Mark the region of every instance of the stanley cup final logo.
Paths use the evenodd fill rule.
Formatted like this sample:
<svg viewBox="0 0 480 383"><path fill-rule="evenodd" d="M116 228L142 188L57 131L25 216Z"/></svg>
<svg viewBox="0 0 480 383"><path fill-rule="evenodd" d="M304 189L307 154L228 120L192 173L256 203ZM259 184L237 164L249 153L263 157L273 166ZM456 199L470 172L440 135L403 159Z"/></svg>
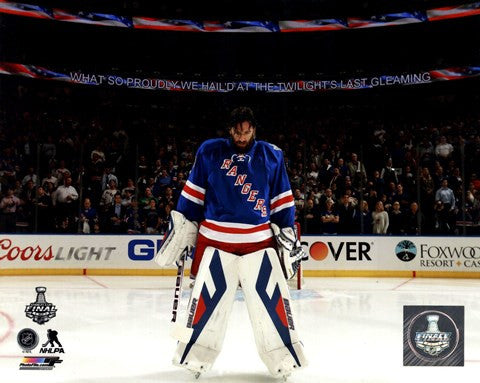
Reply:
<svg viewBox="0 0 480 383"><path fill-rule="evenodd" d="M48 303L45 297L46 287L36 287L37 296L36 301L26 306L25 312L27 317L31 319L35 322L41 325L44 324L56 316L57 309L52 303Z"/></svg>
<svg viewBox="0 0 480 383"><path fill-rule="evenodd" d="M464 366L464 306L404 306L404 321L403 325L404 331L404 366Z"/></svg>
<svg viewBox="0 0 480 383"><path fill-rule="evenodd" d="M436 356L440 354L445 350L449 348L452 332L443 332L439 330L438 323L439 319L439 315L427 315L428 327L426 331L422 332L416 332L415 339L416 347L424 351L428 354L432 356Z"/></svg>

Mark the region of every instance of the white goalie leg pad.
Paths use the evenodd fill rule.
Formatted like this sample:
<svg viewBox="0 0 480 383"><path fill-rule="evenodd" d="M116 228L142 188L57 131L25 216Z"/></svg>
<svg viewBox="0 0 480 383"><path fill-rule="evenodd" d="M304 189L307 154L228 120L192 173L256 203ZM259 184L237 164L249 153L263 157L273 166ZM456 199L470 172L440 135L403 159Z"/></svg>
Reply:
<svg viewBox="0 0 480 383"><path fill-rule="evenodd" d="M279 349L269 351L260 355L262 360L268 368L273 377L286 377L299 368L305 367L308 363L304 355L303 349L303 345L301 342L292 343L292 348L297 356L301 364L299 365L296 361L292 360L292 356L291 351L283 347Z"/></svg>
<svg viewBox="0 0 480 383"><path fill-rule="evenodd" d="M211 368L222 347L228 321L239 282L238 273L238 264L240 257L207 246L203 256L191 295L186 314L182 324L182 328L176 328L175 333L179 342L174 356L173 363L197 372L206 372Z"/></svg>
<svg viewBox="0 0 480 383"><path fill-rule="evenodd" d="M276 251L271 248L242 256L239 266L240 279L255 337L257 348L261 358L272 375L276 377L287 376L293 371L307 365L307 361L304 355L303 346L300 341L294 319L289 291Z"/></svg>
<svg viewBox="0 0 480 383"><path fill-rule="evenodd" d="M216 350L196 344L192 345L188 353L188 358L182 363L179 362L186 350L188 343L179 342L177 346L173 360L173 364L179 367L184 367L191 371L203 373L208 372L211 368L219 353L219 350Z"/></svg>
<svg viewBox="0 0 480 383"><path fill-rule="evenodd" d="M195 247L198 233L198 224L189 220L180 212L172 210L171 213L171 217L168 230L163 241L160 249L155 257L155 261L159 266L164 267L173 266L180 258L185 250L189 252Z"/></svg>

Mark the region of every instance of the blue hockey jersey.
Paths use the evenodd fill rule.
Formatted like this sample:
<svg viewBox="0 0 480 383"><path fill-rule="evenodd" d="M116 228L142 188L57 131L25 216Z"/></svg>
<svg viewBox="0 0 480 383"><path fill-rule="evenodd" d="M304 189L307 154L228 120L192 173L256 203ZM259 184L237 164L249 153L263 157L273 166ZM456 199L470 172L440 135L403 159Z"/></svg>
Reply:
<svg viewBox="0 0 480 383"><path fill-rule="evenodd" d="M282 151L276 146L263 141L255 141L248 152L239 155L231 139L212 139L204 142L197 151L195 163L178 201L177 210L185 215L187 219L201 223L199 232L207 238L218 241L232 243L260 242L273 236L268 222L274 222L280 227L294 227L294 201L285 167Z"/></svg>

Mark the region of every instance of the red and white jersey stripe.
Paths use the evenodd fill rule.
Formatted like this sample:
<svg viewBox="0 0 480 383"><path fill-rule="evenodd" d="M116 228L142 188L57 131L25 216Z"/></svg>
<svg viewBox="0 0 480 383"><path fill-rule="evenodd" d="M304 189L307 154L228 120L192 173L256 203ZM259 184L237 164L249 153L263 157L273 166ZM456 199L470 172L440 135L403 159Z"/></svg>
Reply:
<svg viewBox="0 0 480 383"><path fill-rule="evenodd" d="M187 181L181 193L182 196L191 201L197 204L202 206L204 205L204 201L206 189L200 187L196 185L189 181Z"/></svg>
<svg viewBox="0 0 480 383"><path fill-rule="evenodd" d="M269 222L257 225L228 222L221 222L207 219L201 223L199 231L202 235L209 239L227 243L253 243L263 241L272 237L273 235Z"/></svg>
<svg viewBox="0 0 480 383"><path fill-rule="evenodd" d="M287 190L271 199L270 206L270 214L274 214L284 209L294 206L294 199L291 190Z"/></svg>

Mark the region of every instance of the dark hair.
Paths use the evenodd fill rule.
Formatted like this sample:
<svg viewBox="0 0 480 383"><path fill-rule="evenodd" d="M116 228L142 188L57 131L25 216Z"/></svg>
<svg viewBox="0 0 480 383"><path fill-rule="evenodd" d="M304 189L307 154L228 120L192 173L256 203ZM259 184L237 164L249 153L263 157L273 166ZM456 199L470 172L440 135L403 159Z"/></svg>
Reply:
<svg viewBox="0 0 480 383"><path fill-rule="evenodd" d="M233 110L230 115L230 119L228 125L229 129L235 127L245 121L249 122L253 127L257 127L257 123L252 109L248 107L238 107Z"/></svg>

